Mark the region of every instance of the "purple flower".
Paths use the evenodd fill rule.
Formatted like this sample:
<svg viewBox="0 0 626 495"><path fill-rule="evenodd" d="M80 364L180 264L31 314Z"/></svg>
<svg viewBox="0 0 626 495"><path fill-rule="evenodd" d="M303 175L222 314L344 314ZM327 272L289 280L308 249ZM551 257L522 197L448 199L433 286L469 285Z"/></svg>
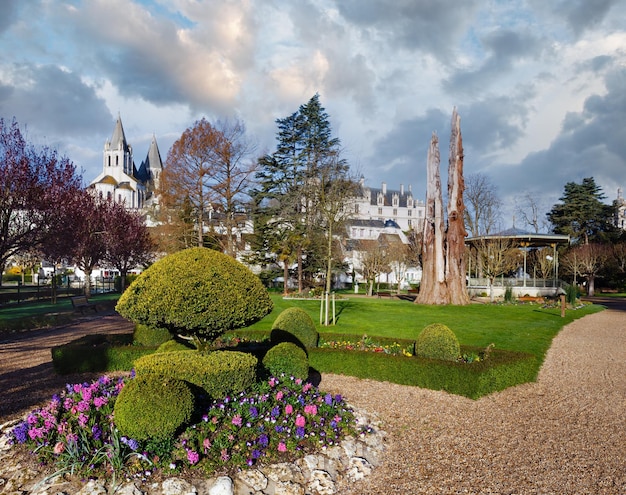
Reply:
<svg viewBox="0 0 626 495"><path fill-rule="evenodd" d="M261 451L257 450L259 449L254 449L252 452L252 459L258 459L261 455Z"/></svg>
<svg viewBox="0 0 626 495"><path fill-rule="evenodd" d="M92 435L94 440L98 440L101 438L102 432L102 431L99 425L96 424L92 426Z"/></svg>
<svg viewBox="0 0 626 495"><path fill-rule="evenodd" d="M274 406L276 407L272 408L270 415L274 418L279 416L280 414L280 410L279 406Z"/></svg>
<svg viewBox="0 0 626 495"><path fill-rule="evenodd" d="M127 443L128 447L133 451L137 451L139 449L139 445L137 441L134 439L129 439Z"/></svg>
<svg viewBox="0 0 626 495"><path fill-rule="evenodd" d="M269 442L269 439L267 435L265 434L261 434L258 440L258 444L262 447L264 448L268 446Z"/></svg>
<svg viewBox="0 0 626 495"><path fill-rule="evenodd" d="M325 403L330 406L332 405L332 401L333 401L332 397L330 393L327 393L324 398Z"/></svg>
<svg viewBox="0 0 626 495"><path fill-rule="evenodd" d="M23 422L19 424L12 430L12 433L16 441L21 444L26 442L27 440L28 425L24 422Z"/></svg>
<svg viewBox="0 0 626 495"><path fill-rule="evenodd" d="M338 393L335 397L335 401L336 403L340 403L342 400L342 396L339 394Z"/></svg>
<svg viewBox="0 0 626 495"><path fill-rule="evenodd" d="M258 417L258 411L256 407L252 406L251 406L249 410L249 413L250 415L253 419Z"/></svg>
<svg viewBox="0 0 626 495"><path fill-rule="evenodd" d="M299 438L303 438L305 434L305 428L303 427L297 427L296 430L296 436Z"/></svg>
<svg viewBox="0 0 626 495"><path fill-rule="evenodd" d="M278 433L282 433L284 429L282 426L278 425L276 426L275 427L275 431Z"/></svg>

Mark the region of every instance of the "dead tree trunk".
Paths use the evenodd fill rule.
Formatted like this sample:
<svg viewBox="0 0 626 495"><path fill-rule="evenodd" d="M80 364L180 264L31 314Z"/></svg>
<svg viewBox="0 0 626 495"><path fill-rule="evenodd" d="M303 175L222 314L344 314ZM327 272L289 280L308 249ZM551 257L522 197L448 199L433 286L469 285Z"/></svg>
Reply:
<svg viewBox="0 0 626 495"><path fill-rule="evenodd" d="M422 254L422 277L419 294L415 300L416 304L469 304L469 299L466 288L465 257L465 238L467 234L464 224L464 208L463 193L464 189L463 170L463 153L460 126L460 118L454 108L452 120L448 177L448 193L447 226L444 217L439 166L440 161L437 135L433 133L427 159L427 175L426 216L424 224Z"/></svg>
<svg viewBox="0 0 626 495"><path fill-rule="evenodd" d="M448 177L448 193L446 247L446 280L450 303L458 305L469 304L469 298L466 285L465 245L465 238L467 234L464 223L464 208L463 194L464 190L463 167L463 153L462 138L460 126L460 118L455 108L452 115Z"/></svg>
<svg viewBox="0 0 626 495"><path fill-rule="evenodd" d="M422 261L422 277L420 285L420 290L415 302L419 304L444 304L448 303L445 274L444 238L445 234L444 229L443 207L439 167L440 163L440 158L437 135L433 133L428 153L427 164L427 178L426 209L423 234Z"/></svg>

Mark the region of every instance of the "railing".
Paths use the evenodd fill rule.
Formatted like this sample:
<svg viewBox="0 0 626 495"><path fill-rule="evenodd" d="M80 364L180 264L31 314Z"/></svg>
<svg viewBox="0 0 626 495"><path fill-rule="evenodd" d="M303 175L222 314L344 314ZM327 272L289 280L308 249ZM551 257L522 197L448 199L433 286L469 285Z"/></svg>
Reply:
<svg viewBox="0 0 626 495"><path fill-rule="evenodd" d="M561 280L532 278L523 279L498 277L494 280L492 285L495 287L517 287L540 288L564 288L567 284ZM473 288L487 288L491 286L488 278L470 278L468 282L468 287Z"/></svg>

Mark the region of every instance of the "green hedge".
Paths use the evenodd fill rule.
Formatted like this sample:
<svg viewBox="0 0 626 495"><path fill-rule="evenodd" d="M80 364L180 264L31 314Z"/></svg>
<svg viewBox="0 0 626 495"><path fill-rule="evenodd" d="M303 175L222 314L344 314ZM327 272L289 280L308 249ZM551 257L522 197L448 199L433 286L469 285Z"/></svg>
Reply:
<svg viewBox="0 0 626 495"><path fill-rule="evenodd" d="M271 340L273 344L284 342L291 342L306 349L313 348L317 346L319 336L314 322L308 313L302 309L297 307L291 307L282 311L273 323L271 333Z"/></svg>
<svg viewBox="0 0 626 495"><path fill-rule="evenodd" d="M223 253L209 249L197 247L184 250L164 257L142 272L119 299L116 309L125 318L152 328L165 328L174 334L200 337L210 341L226 331L251 325L271 312L273 303L258 277L242 264Z"/></svg>
<svg viewBox="0 0 626 495"><path fill-rule="evenodd" d="M309 372L309 364L306 353L302 348L295 344L290 342L283 342L268 350L262 361L263 366L266 368L270 375L279 376L282 374L302 379L307 379Z"/></svg>
<svg viewBox="0 0 626 495"><path fill-rule="evenodd" d="M196 350L192 344L183 343L173 339L167 341L162 344L157 348L156 353L172 352L179 351L189 351Z"/></svg>
<svg viewBox="0 0 626 495"><path fill-rule="evenodd" d="M208 353L203 352L176 351L154 354L142 357L135 362L135 369L137 376L155 374L183 380L203 389L210 396L214 398L221 398L231 394L238 393L248 388L255 382L258 362L257 358L247 353L232 351L216 351Z"/></svg>
<svg viewBox="0 0 626 495"><path fill-rule="evenodd" d="M436 359L448 361L456 361L460 356L460 345L456 336L452 330L445 325L438 323L427 325L420 333L416 339L415 350L415 355L422 358L431 359Z"/></svg>
<svg viewBox="0 0 626 495"><path fill-rule="evenodd" d="M395 356L376 353L326 349L316 349L309 352L309 365L319 372L339 374L431 389L440 390L474 399L512 386L536 380L537 372L536 358L532 355L496 349L492 350L487 360L469 364L402 356ZM471 352L478 353L481 349L462 347L462 352Z"/></svg>
<svg viewBox="0 0 626 495"><path fill-rule="evenodd" d="M135 324L133 335L134 344L147 347L158 346L172 339L173 335L167 329L161 328L154 328L141 324Z"/></svg>
<svg viewBox="0 0 626 495"><path fill-rule="evenodd" d="M89 372L121 371L131 371L134 361L145 355L153 353L156 349L155 347L140 347L132 345L132 334L116 334L114 335L92 335L79 338L64 345L53 347L51 351L54 370L61 375L65 374Z"/></svg>
<svg viewBox="0 0 626 495"><path fill-rule="evenodd" d="M152 440L161 441L173 438L175 434L190 422L194 408L194 396L188 384L181 380L154 375L148 375L128 381L117 397L114 408L114 422L122 434L140 441Z"/></svg>

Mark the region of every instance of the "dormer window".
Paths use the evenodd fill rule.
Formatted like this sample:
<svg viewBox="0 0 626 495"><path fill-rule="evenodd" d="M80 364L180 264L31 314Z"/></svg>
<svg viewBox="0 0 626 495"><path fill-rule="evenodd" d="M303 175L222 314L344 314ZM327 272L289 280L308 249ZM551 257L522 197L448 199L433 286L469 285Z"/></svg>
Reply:
<svg viewBox="0 0 626 495"><path fill-rule="evenodd" d="M394 194L392 201L392 205L395 207L397 207L399 203L399 199L397 194Z"/></svg>
<svg viewBox="0 0 626 495"><path fill-rule="evenodd" d="M379 193L377 197L377 204L379 205L383 205L384 203L384 197L382 193Z"/></svg>

